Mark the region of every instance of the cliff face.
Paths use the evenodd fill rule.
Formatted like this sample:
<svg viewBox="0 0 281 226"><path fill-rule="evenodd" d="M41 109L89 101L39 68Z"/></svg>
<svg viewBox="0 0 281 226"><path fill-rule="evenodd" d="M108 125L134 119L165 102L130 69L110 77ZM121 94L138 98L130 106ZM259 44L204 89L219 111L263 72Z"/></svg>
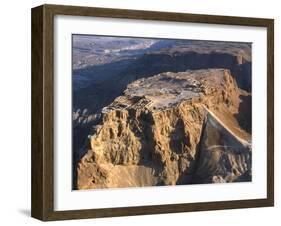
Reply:
<svg viewBox="0 0 281 226"><path fill-rule="evenodd" d="M229 70L221 69L207 69L174 73L170 72L158 74L152 77L141 79L129 84L123 95L116 98L113 103L103 109L100 123L96 125L85 150L86 154L81 159L77 168L77 189L83 189L117 187L146 186L239 181L251 181L251 146L250 135L242 129L234 116L238 114L241 96L249 95L239 89Z"/></svg>
<svg viewBox="0 0 281 226"><path fill-rule="evenodd" d="M217 183L228 182L247 181L251 181L251 144L246 140L238 136L225 125L214 114L207 110L208 112L200 143L198 146L199 150L197 160L197 167L194 174L192 183Z"/></svg>
<svg viewBox="0 0 281 226"><path fill-rule="evenodd" d="M237 112L235 115L240 127L250 133L251 131L251 109L247 106L251 106L251 95L245 95L246 92L251 92L251 44L247 43L211 42L204 41L184 40L161 40L150 47L141 51L126 53L124 52L120 55L110 54L103 60L99 63L95 65L95 60L103 58L104 54L100 51L98 51L102 56L86 58L91 61L89 66L73 71L73 92L72 96L73 102L73 134L72 138L73 156L72 160L73 170L73 188L76 189L77 180L77 168L79 160L87 153L87 136L93 133L92 127L100 123L100 119L101 109L111 104L118 96L122 95L127 86L139 79L148 78L157 74L168 72L178 73L188 70L209 69L222 68L229 69L232 78L236 81L238 88L242 89L246 91L240 98L242 104L239 106L241 114ZM93 54L92 50L96 50L97 46L91 48L87 54ZM110 46L112 47L123 43L118 42Z"/></svg>

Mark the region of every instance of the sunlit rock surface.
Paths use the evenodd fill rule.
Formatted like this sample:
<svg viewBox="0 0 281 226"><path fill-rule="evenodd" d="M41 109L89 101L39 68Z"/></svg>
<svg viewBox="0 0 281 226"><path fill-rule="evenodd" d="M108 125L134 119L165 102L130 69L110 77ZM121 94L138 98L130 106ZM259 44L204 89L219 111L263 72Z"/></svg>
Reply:
<svg viewBox="0 0 281 226"><path fill-rule="evenodd" d="M204 69L200 70L189 70L182 72L167 72L158 74L154 76L137 80L129 84L121 96L117 97L112 103L102 109L99 119L83 148L85 154L80 160L77 167L77 181L76 188L81 189L146 186L163 185L251 181L251 138L249 124L243 122L250 120L246 115L240 115L239 110L245 99L251 95L247 92L239 88L230 71L226 69Z"/></svg>

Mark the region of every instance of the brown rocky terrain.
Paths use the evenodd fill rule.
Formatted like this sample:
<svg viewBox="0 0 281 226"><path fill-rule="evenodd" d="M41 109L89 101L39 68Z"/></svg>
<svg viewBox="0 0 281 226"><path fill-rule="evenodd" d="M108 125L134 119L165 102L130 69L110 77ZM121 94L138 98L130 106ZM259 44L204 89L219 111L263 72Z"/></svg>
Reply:
<svg viewBox="0 0 281 226"><path fill-rule="evenodd" d="M167 185L205 183L245 181L251 181L251 125L243 122L250 120L251 114L241 114L241 106L245 112L250 112L251 105L243 105L243 101L252 95L241 88L229 69L212 69L189 70L182 72L165 72L146 78L141 78L128 84L122 95L117 97L112 103L102 109L100 117L77 113L76 120L96 120L94 128L85 144L81 153L87 153L78 157L76 188L81 189Z"/></svg>

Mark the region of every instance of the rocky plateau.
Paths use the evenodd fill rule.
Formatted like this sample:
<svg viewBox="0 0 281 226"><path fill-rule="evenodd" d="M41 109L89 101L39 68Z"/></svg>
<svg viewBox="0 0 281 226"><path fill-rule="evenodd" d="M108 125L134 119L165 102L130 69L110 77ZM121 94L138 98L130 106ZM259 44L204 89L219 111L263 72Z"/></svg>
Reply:
<svg viewBox="0 0 281 226"><path fill-rule="evenodd" d="M147 77L141 76L135 80L127 81L123 92L117 96L99 111L91 114L86 111L74 111L74 126L89 124L91 129L85 129L84 134L86 138L82 147L76 156L77 164L75 168L75 175L74 188L81 189L136 187L162 185L175 185L251 181L252 156L251 141L251 89L248 85L247 78L237 79L238 71L245 70L239 66L245 64L244 58L234 57L237 66L225 67L219 65L213 60L213 67L206 66L198 69L194 63L191 71L188 67L179 71L172 71L166 70ZM168 56L167 60L172 61Z"/></svg>

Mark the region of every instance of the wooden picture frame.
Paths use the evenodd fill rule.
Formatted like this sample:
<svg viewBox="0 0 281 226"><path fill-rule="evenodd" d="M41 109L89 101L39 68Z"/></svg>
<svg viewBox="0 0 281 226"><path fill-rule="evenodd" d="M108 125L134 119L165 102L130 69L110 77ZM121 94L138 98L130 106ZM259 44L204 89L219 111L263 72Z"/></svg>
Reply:
<svg viewBox="0 0 281 226"><path fill-rule="evenodd" d="M32 188L31 213L32 217L45 221L58 220L90 218L153 214L155 214L195 211L229 209L274 206L274 19L268 19L205 15L129 10L119 9L99 8L53 5L43 5L32 9L32 118ZM267 198L230 201L225 201L160 205L113 208L87 209L81 209L65 211L54 211L54 141L53 137L54 131L54 40L54 15L66 15L77 16L118 18L163 21L198 23L224 25L233 25L263 27L267 29L267 160Z"/></svg>

